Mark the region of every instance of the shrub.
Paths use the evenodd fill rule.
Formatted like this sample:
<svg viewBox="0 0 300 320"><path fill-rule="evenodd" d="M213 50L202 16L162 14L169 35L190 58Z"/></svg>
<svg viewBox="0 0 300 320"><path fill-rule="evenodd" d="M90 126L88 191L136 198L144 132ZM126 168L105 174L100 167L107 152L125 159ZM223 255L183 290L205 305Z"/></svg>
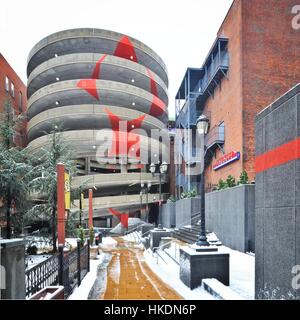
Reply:
<svg viewBox="0 0 300 320"><path fill-rule="evenodd" d="M238 184L243 184L241 185L249 184L249 180L247 172L245 170L241 173Z"/></svg>
<svg viewBox="0 0 300 320"><path fill-rule="evenodd" d="M195 191L193 188L193 190L186 192L185 190L181 195L181 199L195 198L197 195L196 189Z"/></svg>
<svg viewBox="0 0 300 320"><path fill-rule="evenodd" d="M167 201L167 203L171 203L176 202L176 198L175 200L174 196L171 196Z"/></svg>
<svg viewBox="0 0 300 320"><path fill-rule="evenodd" d="M94 244L95 234L93 227L90 227L89 232L90 246L92 246Z"/></svg>
<svg viewBox="0 0 300 320"><path fill-rule="evenodd" d="M85 233L83 228L81 227L77 229L77 235L80 240L80 246L83 247L85 242Z"/></svg>
<svg viewBox="0 0 300 320"><path fill-rule="evenodd" d="M37 246L33 245L31 246L29 246L26 251L27 254L30 255L37 255L37 250L38 252Z"/></svg>
<svg viewBox="0 0 300 320"><path fill-rule="evenodd" d="M236 186L236 183L235 178L231 175L229 175L226 180L226 184L228 188L231 188Z"/></svg>
<svg viewBox="0 0 300 320"><path fill-rule="evenodd" d="M226 188L227 187L226 182L221 179L220 178L218 185L217 190L222 190Z"/></svg>

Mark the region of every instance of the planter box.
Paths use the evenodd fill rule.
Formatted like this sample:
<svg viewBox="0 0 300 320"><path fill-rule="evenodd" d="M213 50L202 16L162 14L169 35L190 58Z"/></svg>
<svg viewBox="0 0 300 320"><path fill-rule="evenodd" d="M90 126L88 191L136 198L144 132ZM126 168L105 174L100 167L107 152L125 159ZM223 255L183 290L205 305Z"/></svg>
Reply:
<svg viewBox="0 0 300 320"><path fill-rule="evenodd" d="M174 202L164 203L160 208L159 218L159 222L163 227L170 228L174 228L176 225L176 203Z"/></svg>
<svg viewBox="0 0 300 320"><path fill-rule="evenodd" d="M151 250L153 250L158 247L159 247L161 239L165 237L169 237L171 236L171 232L169 230L165 229L159 230L161 229L154 229L150 231L150 246Z"/></svg>
<svg viewBox="0 0 300 320"><path fill-rule="evenodd" d="M64 298L64 287L62 286L48 286L50 287L46 287L38 292L31 296L29 300L63 300Z"/></svg>
<svg viewBox="0 0 300 320"><path fill-rule="evenodd" d="M192 198L182 199L177 201L175 206L176 208L176 227L179 228L187 225L191 225L197 222L200 218L200 198L198 197L196 198Z"/></svg>
<svg viewBox="0 0 300 320"><path fill-rule="evenodd" d="M242 185L236 187L210 193L206 194L206 229L216 233L221 242L232 249L244 252L254 252L255 248L255 185Z"/></svg>
<svg viewBox="0 0 300 320"><path fill-rule="evenodd" d="M229 268L229 254L214 252L198 252L188 247L184 247L180 249L180 280L188 287L192 290L202 285L202 279L207 279L212 278L216 279L223 283L224 285L229 286L230 277Z"/></svg>

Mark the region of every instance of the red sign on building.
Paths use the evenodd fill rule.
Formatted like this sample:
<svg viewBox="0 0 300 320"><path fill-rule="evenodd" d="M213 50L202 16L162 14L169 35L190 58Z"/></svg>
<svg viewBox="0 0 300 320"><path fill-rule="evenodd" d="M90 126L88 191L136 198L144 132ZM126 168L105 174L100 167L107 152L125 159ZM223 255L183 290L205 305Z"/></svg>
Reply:
<svg viewBox="0 0 300 320"><path fill-rule="evenodd" d="M240 159L240 152L235 152L233 151L228 154L225 155L221 158L214 164L213 168L215 171L231 163Z"/></svg>

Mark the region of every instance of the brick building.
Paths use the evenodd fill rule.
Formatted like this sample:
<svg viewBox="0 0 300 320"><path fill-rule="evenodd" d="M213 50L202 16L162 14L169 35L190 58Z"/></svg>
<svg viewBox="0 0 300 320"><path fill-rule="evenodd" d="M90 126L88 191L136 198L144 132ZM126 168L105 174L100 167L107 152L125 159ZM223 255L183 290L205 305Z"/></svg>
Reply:
<svg viewBox="0 0 300 320"><path fill-rule="evenodd" d="M231 173L237 180L242 171L246 170L251 181L255 180L254 157L255 140L254 135L254 123L256 114L293 86L300 82L300 29L293 27L295 0L272 0L268 1L260 0L234 0L217 34L217 38L201 68L188 68L181 85L176 96L176 128L195 128L197 117L203 113L210 119L210 129L206 139L208 150L206 154L206 190L211 191L218 183L219 179L226 179ZM177 166L177 196L184 190L196 189L199 177L187 175L191 166L188 155L184 151L184 147L178 156L182 159L183 164ZM186 137L185 142L190 141L192 137Z"/></svg>
<svg viewBox="0 0 300 320"><path fill-rule="evenodd" d="M26 97L26 86L3 56L4 55L0 54L0 115L2 120L5 102L9 99L14 109L14 113L17 117L20 113L25 113L26 111L27 98ZM26 132L26 122L23 122L19 127L15 134L14 141L18 146L24 147L27 145Z"/></svg>

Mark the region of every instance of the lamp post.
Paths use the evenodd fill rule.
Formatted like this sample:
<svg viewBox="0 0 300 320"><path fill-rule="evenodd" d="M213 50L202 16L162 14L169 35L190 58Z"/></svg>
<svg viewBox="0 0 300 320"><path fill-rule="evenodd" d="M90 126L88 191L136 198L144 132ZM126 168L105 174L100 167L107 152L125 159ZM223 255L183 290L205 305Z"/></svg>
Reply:
<svg viewBox="0 0 300 320"><path fill-rule="evenodd" d="M79 225L81 228L82 222L82 193L80 193L79 202Z"/></svg>
<svg viewBox="0 0 300 320"><path fill-rule="evenodd" d="M166 173L168 168L168 164L165 162L163 162L159 167L159 199L161 202L161 188L162 182L161 184L162 174ZM156 165L153 163L151 163L150 168L150 172L151 172L154 177L155 175L156 169ZM159 166L159 163L158 164Z"/></svg>
<svg viewBox="0 0 300 320"><path fill-rule="evenodd" d="M147 204L147 219L149 216L149 204L148 195L151 188L151 182L149 182L151 181L147 182L146 192L146 196L147 200L146 198Z"/></svg>
<svg viewBox="0 0 300 320"><path fill-rule="evenodd" d="M142 219L142 201L143 193L144 192L140 191L140 213Z"/></svg>
<svg viewBox="0 0 300 320"><path fill-rule="evenodd" d="M202 115L198 118L197 123L197 131L201 138L201 145L202 161L201 172L200 193L201 199L200 208L201 222L200 229L200 233L198 241L195 243L199 246L209 246L206 235L205 218L205 172L204 167L205 167L204 163L205 149L205 136L208 132L209 126L209 119L204 115Z"/></svg>
<svg viewBox="0 0 300 320"><path fill-rule="evenodd" d="M140 193L141 207L142 210L142 200L143 190L145 190L146 198L147 215L147 216L146 220L148 218L149 214L148 196L148 194L149 190L150 192L151 186L151 182L149 181L146 186L145 186L144 182L141 182L141 191Z"/></svg>

